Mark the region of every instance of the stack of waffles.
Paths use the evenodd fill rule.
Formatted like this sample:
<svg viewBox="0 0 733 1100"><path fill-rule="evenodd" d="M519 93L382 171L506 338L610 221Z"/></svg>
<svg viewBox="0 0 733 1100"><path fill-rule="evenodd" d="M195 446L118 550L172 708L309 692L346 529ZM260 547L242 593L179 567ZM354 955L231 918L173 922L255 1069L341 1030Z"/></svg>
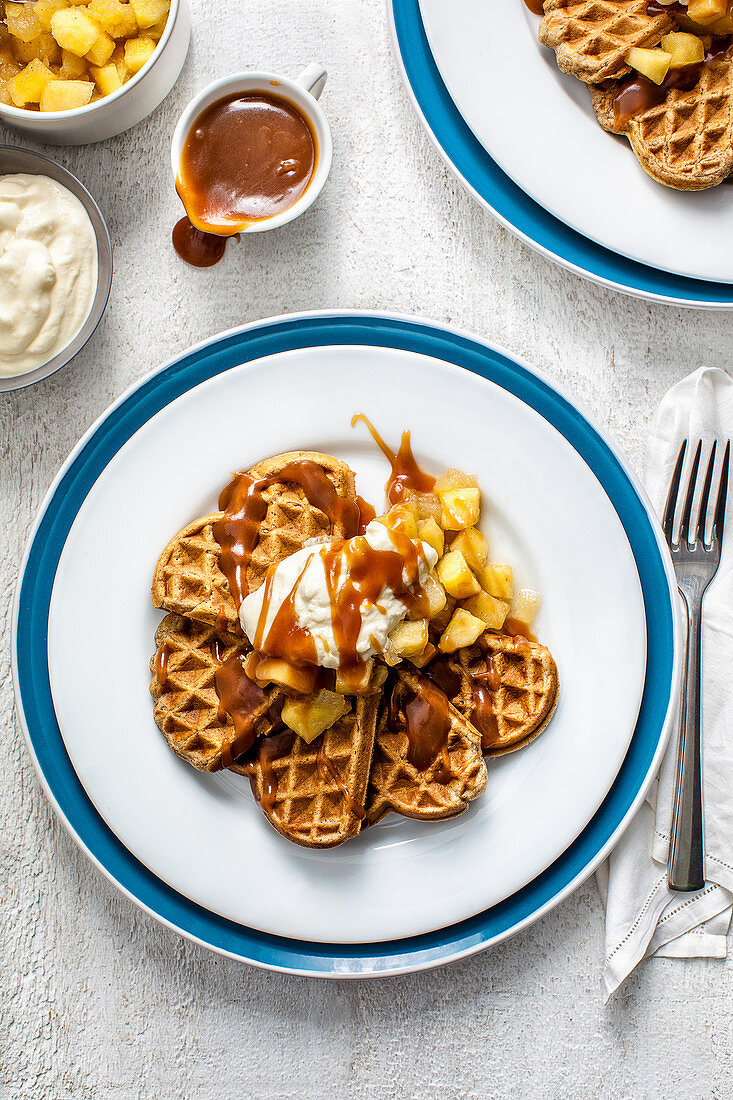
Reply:
<svg viewBox="0 0 733 1100"><path fill-rule="evenodd" d="M539 31L539 42L555 50L559 69L587 83L598 122L609 132L626 135L642 167L654 180L680 190L700 190L718 185L733 172L733 51L730 47L733 20L724 0L699 0L667 3L650 0L544 0L544 12ZM701 43L696 63L687 63L683 54L677 68L674 57L665 77L663 68L651 80L630 68L629 61L669 43L680 35L697 35ZM699 11L700 24L691 18Z"/></svg>
<svg viewBox="0 0 733 1100"><path fill-rule="evenodd" d="M253 687L245 729L222 705L216 679L234 662L240 670L249 648L239 626L236 604L220 562L221 547L214 536L223 513L212 513L186 526L166 547L157 564L152 587L153 604L167 613L157 630L151 666L155 721L172 750L199 770L213 772L227 768L247 778L266 818L285 838L307 847L324 848L340 844L390 812L428 821L459 815L487 786L486 756L522 747L546 727L557 700L559 678L548 649L528 640L486 634L476 646L440 661L439 675L431 679L431 665L419 672L408 660L394 667L383 684L376 678L368 694L346 696L346 712L309 744L285 726L280 713L288 696L279 686ZM353 472L333 456L299 451L274 458L249 470L250 476L267 479L266 508L250 558L246 581L250 592L262 585L269 567L302 548L311 538L344 537L344 531L309 501L301 487L277 476L294 461L319 464L341 498L356 503ZM399 700L426 688L441 693L450 728L441 754L427 761L413 760ZM472 723L471 676L491 659L492 738ZM450 673L450 696L438 681Z"/></svg>

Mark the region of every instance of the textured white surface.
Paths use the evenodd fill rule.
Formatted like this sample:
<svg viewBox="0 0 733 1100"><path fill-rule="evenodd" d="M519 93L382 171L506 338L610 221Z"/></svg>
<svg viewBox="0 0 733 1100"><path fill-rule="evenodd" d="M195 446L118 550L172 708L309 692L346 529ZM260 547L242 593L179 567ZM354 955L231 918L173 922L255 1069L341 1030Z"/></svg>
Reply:
<svg viewBox="0 0 733 1100"><path fill-rule="evenodd" d="M733 964L652 959L605 1009L601 996L602 910L592 882L532 929L490 953L432 973L377 982L329 983L261 973L191 946L138 912L93 869L54 820L26 756L13 712L9 664L11 597L28 528L51 479L78 436L124 387L191 342L243 321L293 310L332 306L393 309L456 323L522 354L566 388L615 435L637 469L650 413L670 384L703 363L727 366L733 316L678 311L623 298L564 273L522 246L475 208L445 171L412 113L392 60L381 0L220 0L214 5L195 0L192 48L180 82L165 104L142 126L110 142L56 154L95 194L110 224L117 273L106 318L83 354L59 375L25 392L0 395L0 727L3 913L0 935L0 1095L3 1100L184 1100L367 1098L537 1097L722 1098L733 1096ZM324 61L331 75L322 102L334 128L335 154L332 176L318 204L301 220L273 235L255 235L230 251L220 268L205 273L183 267L169 246L170 228L179 215L168 163L168 139L179 110L203 83L238 66L296 73L314 58Z"/></svg>

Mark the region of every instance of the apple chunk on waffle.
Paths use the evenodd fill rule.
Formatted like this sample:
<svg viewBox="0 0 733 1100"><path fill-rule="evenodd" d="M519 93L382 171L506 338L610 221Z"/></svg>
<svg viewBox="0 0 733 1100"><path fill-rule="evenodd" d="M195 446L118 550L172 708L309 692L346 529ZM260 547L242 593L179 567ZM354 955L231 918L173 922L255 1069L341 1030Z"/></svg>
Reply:
<svg viewBox="0 0 733 1100"><path fill-rule="evenodd" d="M692 35L680 34L668 38L693 39L700 43L703 61L697 63L698 74L692 73L688 82L684 78L684 67L669 70L669 74L681 73L680 84L659 90L642 76L601 85L590 90L592 104L599 122L607 131L626 135L643 169L656 181L679 190L701 190L716 186L732 174L733 168L733 57L725 41L720 43L720 53L711 46L703 55L701 40ZM643 100L639 98L639 88L645 93ZM632 110L640 102L641 109ZM696 67L694 62L685 68Z"/></svg>
<svg viewBox="0 0 733 1100"><path fill-rule="evenodd" d="M539 30L539 41L544 45L555 50L558 66L561 70L587 83L597 83L628 72L627 53L632 48L658 44L664 34L674 29L675 23L670 13L649 14L647 0L544 0L544 13Z"/></svg>
<svg viewBox="0 0 733 1100"><path fill-rule="evenodd" d="M365 816L365 806L374 742L378 697L374 695L349 699L347 712L310 743L287 728L258 741L249 754L234 765L232 770L250 778L254 794L268 820L285 838L305 847L318 848L332 847L358 834Z"/></svg>

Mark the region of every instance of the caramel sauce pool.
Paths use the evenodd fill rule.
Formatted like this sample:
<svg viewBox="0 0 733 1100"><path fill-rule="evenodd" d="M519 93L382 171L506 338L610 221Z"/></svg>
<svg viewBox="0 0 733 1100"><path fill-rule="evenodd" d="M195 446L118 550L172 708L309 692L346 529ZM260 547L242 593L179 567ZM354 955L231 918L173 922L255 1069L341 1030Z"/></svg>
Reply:
<svg viewBox="0 0 733 1100"><path fill-rule="evenodd" d="M298 110L280 97L255 93L224 97L204 110L194 122L184 141L176 187L193 225L200 229L224 236L233 234L254 222L273 217L292 207L305 191L313 175L316 159L316 142L310 126Z"/></svg>

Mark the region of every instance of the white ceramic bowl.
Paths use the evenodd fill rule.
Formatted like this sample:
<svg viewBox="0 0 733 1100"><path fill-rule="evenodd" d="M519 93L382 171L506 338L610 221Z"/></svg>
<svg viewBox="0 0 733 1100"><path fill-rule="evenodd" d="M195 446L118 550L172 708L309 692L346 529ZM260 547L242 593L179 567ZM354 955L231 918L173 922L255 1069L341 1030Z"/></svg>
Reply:
<svg viewBox="0 0 733 1100"><path fill-rule="evenodd" d="M77 178L59 164L35 152L10 146L0 146L0 175L22 173L47 176L66 188L81 202L89 217L95 234L97 249L97 284L90 311L81 327L71 341L47 362L24 374L0 378L0 393L24 388L46 378L68 363L85 345L95 330L105 311L111 288L113 269L111 242L105 221L94 199Z"/></svg>
<svg viewBox="0 0 733 1100"><path fill-rule="evenodd" d="M177 176L184 143L191 127L201 113L220 99L238 94L260 93L277 96L292 104L310 123L316 142L316 159L314 172L305 191L292 206L278 214L249 224L240 232L247 233L262 232L277 228L293 220L311 206L322 190L331 168L333 149L329 123L318 101L327 79L327 72L320 64L312 64L295 80L271 73L251 72L232 74L210 84L189 103L176 125L171 142L171 164L174 180ZM197 222L197 228L214 233L221 231Z"/></svg>
<svg viewBox="0 0 733 1100"><path fill-rule="evenodd" d="M81 145L109 138L137 124L157 107L172 89L180 73L187 54L190 38L190 15L187 0L172 0L166 27L153 55L143 68L118 90L92 104L62 112L35 112L0 103L0 121L45 143Z"/></svg>

